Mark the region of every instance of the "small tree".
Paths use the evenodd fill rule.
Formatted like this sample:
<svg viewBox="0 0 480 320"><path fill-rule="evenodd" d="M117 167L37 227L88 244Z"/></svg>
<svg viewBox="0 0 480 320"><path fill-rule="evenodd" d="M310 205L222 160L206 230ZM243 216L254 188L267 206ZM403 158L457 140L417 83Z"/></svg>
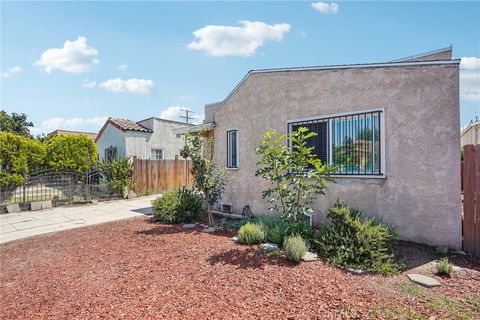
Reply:
<svg viewBox="0 0 480 320"><path fill-rule="evenodd" d="M311 205L317 194L324 194L328 186L328 181L331 181L330 174L334 172L334 168L321 162L312 152L313 148L307 145L306 141L317 134L313 132L308 132L307 128L300 127L297 131L279 136L275 130L266 131L260 145L256 149L256 153L263 158L256 164L262 167L256 171L256 176L260 176L272 182L272 187L262 192L262 196L271 204L270 211L279 211L286 220L291 223L298 223L304 221L306 217L313 212ZM290 143L291 147L285 143L286 138Z"/></svg>
<svg viewBox="0 0 480 320"><path fill-rule="evenodd" d="M97 148L95 143L84 135L72 135L68 136L57 136L47 139L45 143L47 151L47 155L45 161L45 165L58 171L65 170L70 171L74 171L78 173L83 174L93 166L97 164L98 158Z"/></svg>
<svg viewBox="0 0 480 320"><path fill-rule="evenodd" d="M180 153L183 158L191 158L191 167L190 171L194 178L194 187L203 193L207 203L207 210L209 225L213 225L212 207L221 197L224 191L227 180L226 170L218 168L213 162L212 155L213 139L204 148L203 139L203 133L200 135L185 135L186 143Z"/></svg>
<svg viewBox="0 0 480 320"><path fill-rule="evenodd" d="M133 185L133 178L134 172L133 163L129 158L117 157L110 161L106 161L100 164L103 171L106 175L106 179L110 184L112 188L116 193L121 195L126 198Z"/></svg>

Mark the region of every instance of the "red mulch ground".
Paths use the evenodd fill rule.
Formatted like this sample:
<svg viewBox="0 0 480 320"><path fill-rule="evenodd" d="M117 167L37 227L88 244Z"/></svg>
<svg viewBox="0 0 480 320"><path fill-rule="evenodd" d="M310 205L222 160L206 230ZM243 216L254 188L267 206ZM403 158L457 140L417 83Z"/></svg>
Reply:
<svg viewBox="0 0 480 320"><path fill-rule="evenodd" d="M422 302L399 293L392 284L397 279L405 279L404 275L385 278L378 275L355 276L322 262L293 264L281 257L258 254L255 246L240 246L229 239L233 234L208 234L200 232L200 228L187 231L180 226L170 226L151 223L149 219L142 217L30 238L1 245L0 298L0 319L137 319L144 318L187 319L314 319L372 318L371 306L388 305L402 311L412 307L424 313L432 312ZM467 293L480 294L480 272L474 264L463 277L455 277L437 290L441 293L462 296Z"/></svg>

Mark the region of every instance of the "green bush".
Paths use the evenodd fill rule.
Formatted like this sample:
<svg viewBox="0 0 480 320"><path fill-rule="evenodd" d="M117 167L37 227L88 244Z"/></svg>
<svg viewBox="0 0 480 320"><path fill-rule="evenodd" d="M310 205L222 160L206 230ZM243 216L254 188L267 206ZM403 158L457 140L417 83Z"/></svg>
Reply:
<svg viewBox="0 0 480 320"><path fill-rule="evenodd" d="M450 275L453 270L453 266L449 261L447 258L443 258L439 260L436 265L437 269L437 274L441 275L445 275L450 276Z"/></svg>
<svg viewBox="0 0 480 320"><path fill-rule="evenodd" d="M46 154L46 150L42 143L35 140L11 133L0 132L0 187L9 188L14 188L24 183L25 176L29 173L31 173L39 168L43 161Z"/></svg>
<svg viewBox="0 0 480 320"><path fill-rule="evenodd" d="M134 173L133 164L129 159L120 157L116 157L111 161L106 161L101 164L103 171L106 174L107 180L110 184L115 192L125 197L125 193L129 191L133 185L133 177Z"/></svg>
<svg viewBox="0 0 480 320"><path fill-rule="evenodd" d="M181 190L176 190L164 193L162 196L152 201L153 207L153 220L157 222L169 223L173 224L178 223L182 223L194 221L198 216L202 209L202 198L196 191L189 189L185 189Z"/></svg>
<svg viewBox="0 0 480 320"><path fill-rule="evenodd" d="M72 171L83 174L93 166L97 164L98 154L96 144L90 139L83 135L72 135L68 136L55 136L47 139L45 143L47 154L45 160L45 165L57 171Z"/></svg>
<svg viewBox="0 0 480 320"><path fill-rule="evenodd" d="M449 248L445 246L437 246L435 249L438 254L445 255L448 253Z"/></svg>
<svg viewBox="0 0 480 320"><path fill-rule="evenodd" d="M319 253L325 256L332 264L350 268L355 268L378 272L385 274L398 272L400 267L395 261L394 251L396 244L397 236L395 232L385 224L376 222L373 218L368 218L363 221L360 220L361 210L349 208L346 204L338 202L329 210L327 217L331 220L331 225L327 227L321 227L315 236L315 242Z"/></svg>
<svg viewBox="0 0 480 320"><path fill-rule="evenodd" d="M299 262L308 250L307 244L306 244L304 239L299 235L293 235L285 238L283 245L283 250L286 256L290 261Z"/></svg>
<svg viewBox="0 0 480 320"><path fill-rule="evenodd" d="M282 245L288 225L279 217L271 216L260 216L254 221L261 224L263 228L265 235L265 241L277 244Z"/></svg>
<svg viewBox="0 0 480 320"><path fill-rule="evenodd" d="M306 239L310 239L312 235L312 229L310 225L310 221L308 216L301 216L303 217L299 218L297 222L287 222L287 228L285 232L285 235L299 235L303 238Z"/></svg>
<svg viewBox="0 0 480 320"><path fill-rule="evenodd" d="M248 244L257 244L263 242L265 239L265 235L263 227L261 224L253 223L248 222L239 229L237 237L238 237L238 241L241 243Z"/></svg>

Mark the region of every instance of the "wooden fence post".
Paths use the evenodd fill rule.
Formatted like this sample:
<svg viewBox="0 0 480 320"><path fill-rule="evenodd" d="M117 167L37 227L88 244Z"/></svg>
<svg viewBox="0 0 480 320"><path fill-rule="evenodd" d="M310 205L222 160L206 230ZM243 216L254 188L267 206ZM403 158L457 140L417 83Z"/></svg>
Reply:
<svg viewBox="0 0 480 320"><path fill-rule="evenodd" d="M464 206L463 229L463 250L474 255L480 256L480 146L466 145L464 148Z"/></svg>

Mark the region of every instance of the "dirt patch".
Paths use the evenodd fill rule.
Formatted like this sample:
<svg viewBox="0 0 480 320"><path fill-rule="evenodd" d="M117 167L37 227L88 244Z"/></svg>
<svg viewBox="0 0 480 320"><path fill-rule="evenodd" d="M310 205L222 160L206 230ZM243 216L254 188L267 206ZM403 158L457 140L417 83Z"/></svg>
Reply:
<svg viewBox="0 0 480 320"><path fill-rule="evenodd" d="M189 319L345 319L385 318L392 308L413 309L423 315L440 314L406 292L395 283L405 275L386 277L375 275L356 276L322 262L294 264L279 256L259 254L256 246L241 246L230 240L233 234L229 232L207 234L200 231L201 227L192 229L151 223L149 218L142 217L30 238L0 245L2 263L0 275L0 319L72 319L105 318L125 319L140 318ZM442 281L438 294L450 294L450 287L461 298L480 293L480 273L477 265L467 277Z"/></svg>

